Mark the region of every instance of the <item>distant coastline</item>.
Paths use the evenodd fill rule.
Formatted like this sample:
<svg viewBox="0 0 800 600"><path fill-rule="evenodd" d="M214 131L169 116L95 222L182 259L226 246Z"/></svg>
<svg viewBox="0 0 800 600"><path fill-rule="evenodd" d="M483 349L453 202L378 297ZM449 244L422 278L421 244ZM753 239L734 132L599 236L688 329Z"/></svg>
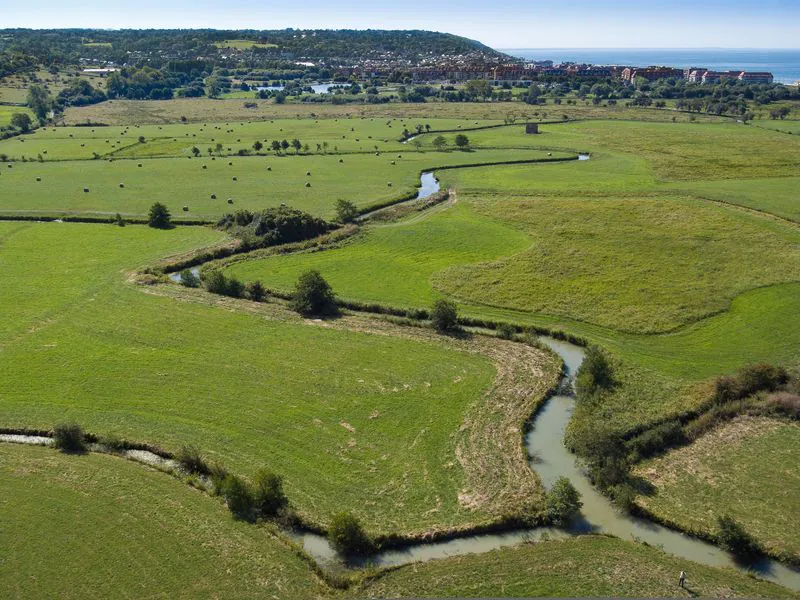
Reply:
<svg viewBox="0 0 800 600"><path fill-rule="evenodd" d="M739 69L749 71L768 71L773 73L776 82L791 83L800 80L800 49L729 49L707 48L690 49L578 48L504 48L499 50L513 56L533 60L552 60L556 63L569 62L603 65L618 65L642 67L653 65L661 65L679 68L692 67L700 67L718 71L726 71Z"/></svg>

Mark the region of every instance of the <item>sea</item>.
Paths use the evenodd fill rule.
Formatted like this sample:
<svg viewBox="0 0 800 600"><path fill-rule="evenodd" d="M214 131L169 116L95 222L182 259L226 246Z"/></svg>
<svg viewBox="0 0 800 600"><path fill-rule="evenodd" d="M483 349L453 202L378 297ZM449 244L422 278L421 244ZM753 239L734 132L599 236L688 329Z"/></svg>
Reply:
<svg viewBox="0 0 800 600"><path fill-rule="evenodd" d="M719 71L738 70L772 72L776 82L793 83L800 80L800 49L726 49L710 48L688 49L644 49L538 48L499 49L510 55L529 60L552 60L556 63L569 62L603 65L619 65L643 67L652 65L669 66L679 68L696 67Z"/></svg>

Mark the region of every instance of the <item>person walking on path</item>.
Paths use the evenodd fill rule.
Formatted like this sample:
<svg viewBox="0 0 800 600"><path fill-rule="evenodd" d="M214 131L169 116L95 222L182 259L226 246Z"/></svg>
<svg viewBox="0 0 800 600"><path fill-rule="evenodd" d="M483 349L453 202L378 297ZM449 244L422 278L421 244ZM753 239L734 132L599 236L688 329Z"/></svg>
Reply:
<svg viewBox="0 0 800 600"><path fill-rule="evenodd" d="M686 575L685 571L681 571L679 577L679 585L682 589L683 588L685 587Z"/></svg>

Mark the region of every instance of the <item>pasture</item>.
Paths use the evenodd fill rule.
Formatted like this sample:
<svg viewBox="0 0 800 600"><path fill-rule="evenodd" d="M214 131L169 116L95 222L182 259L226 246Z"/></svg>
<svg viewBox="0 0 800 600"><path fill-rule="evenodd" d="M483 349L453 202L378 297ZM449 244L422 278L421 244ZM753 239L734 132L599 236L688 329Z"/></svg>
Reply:
<svg viewBox="0 0 800 600"><path fill-rule="evenodd" d="M233 520L223 502L195 490L165 474L121 458L94 454L83 456L65 455L48 448L0 444L0 486L3 490L0 513L3 524L3 547L0 551L0 586L6 598L47 597L79 599L97 595L109 599L136 597L210 597L263 598L265 594L279 598L318 597L331 592L271 529Z"/></svg>
<svg viewBox="0 0 800 600"><path fill-rule="evenodd" d="M144 216L155 201L163 202L176 218L217 220L223 214L242 208L259 209L286 204L329 219L334 216L335 201L339 198L348 199L361 208L412 195L419 184L419 173L432 167L497 161L547 159L545 151L500 150L475 153L457 151L442 153L414 152L404 149L397 153L295 156L172 158L145 160L31 162L0 164L2 183L17 192L0 201L0 214L78 214Z"/></svg>
<svg viewBox="0 0 800 600"><path fill-rule="evenodd" d="M760 582L736 571L715 569L670 556L655 548L613 538L597 536L583 536L574 539L526 544L519 547L498 550L483 554L462 556L402 568L382 575L356 591L358 597L379 598L408 596L415 597L507 597L614 596L668 597L679 595L676 576L682 569L688 573L686 594L697 596L752 597L793 597L791 592L771 584Z"/></svg>
<svg viewBox="0 0 800 600"><path fill-rule="evenodd" d="M657 487L654 495L640 497L638 502L662 518L677 523L688 529L714 535L717 527L716 516L724 512L742 524L746 530L773 553L789 557L796 561L800 558L800 529L794 516L798 510L796 500L800 492L800 475L795 468L797 449L800 445L800 426L796 423L749 417L744 417L719 427L701 438L690 446L671 451L664 456L647 461L637 467L637 473L648 478Z"/></svg>
<svg viewBox="0 0 800 600"><path fill-rule="evenodd" d="M156 257L210 243L221 235L204 228L180 228L163 233L141 226L0 223L4 243L2 259L3 361L10 368L0 383L0 421L7 427L45 428L70 419L99 434L110 433L176 450L186 443L196 444L212 459L247 477L265 465L285 475L288 494L299 511L322 524L343 507L353 511L376 531L405 531L457 525L487 518L488 512L461 507L458 496L466 481L464 469L455 460L456 433L470 410L479 410L496 371L492 363L471 348L462 348L442 338L377 335L308 324L292 313L244 310L249 303L217 306L216 297L195 296L181 300L124 284L127 271Z"/></svg>

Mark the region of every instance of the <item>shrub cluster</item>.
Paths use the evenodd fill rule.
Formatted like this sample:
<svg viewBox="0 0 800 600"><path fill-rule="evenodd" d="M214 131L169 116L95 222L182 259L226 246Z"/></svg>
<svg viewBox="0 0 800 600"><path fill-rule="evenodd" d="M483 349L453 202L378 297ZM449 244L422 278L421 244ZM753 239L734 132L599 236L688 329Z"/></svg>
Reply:
<svg viewBox="0 0 800 600"><path fill-rule="evenodd" d="M305 212L282 205L276 208L272 208L257 212L252 212L248 210L241 210L224 215L217 223L218 228L225 230L238 237L250 248L263 247L305 240L319 236L328 231L332 227L324 220Z"/></svg>
<svg viewBox="0 0 800 600"><path fill-rule="evenodd" d="M280 476L270 471L263 469L257 473L255 486L251 486L248 482L218 466L210 468L210 476L216 493L224 498L229 509L236 518L249 521L254 521L260 518L279 518L285 520L293 520L286 495L283 490L283 482Z"/></svg>
<svg viewBox="0 0 800 600"><path fill-rule="evenodd" d="M86 451L88 447L85 433L79 425L74 423L63 423L55 426L53 435L54 443L54 447L65 452L77 453Z"/></svg>
<svg viewBox="0 0 800 600"><path fill-rule="evenodd" d="M722 404L742 399L760 391L774 391L789 381L788 373L784 368L766 364L756 364L743 367L735 375L718 377L715 385L714 402L718 404Z"/></svg>

